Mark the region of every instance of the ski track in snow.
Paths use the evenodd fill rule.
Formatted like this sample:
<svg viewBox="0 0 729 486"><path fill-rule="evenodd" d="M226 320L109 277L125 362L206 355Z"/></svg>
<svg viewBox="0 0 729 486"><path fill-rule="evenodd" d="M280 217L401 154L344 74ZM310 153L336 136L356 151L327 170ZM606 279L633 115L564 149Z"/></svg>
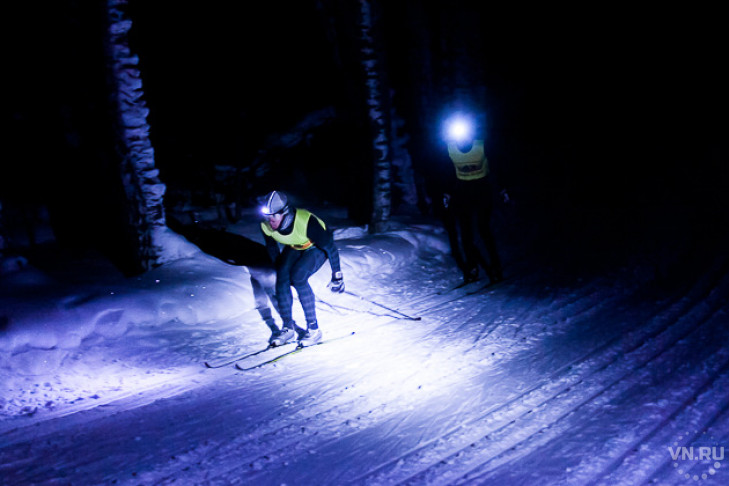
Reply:
<svg viewBox="0 0 729 486"><path fill-rule="evenodd" d="M596 278L568 287L546 287L540 278L525 273L471 296L466 288L440 295L427 288L427 271L412 280L422 293L399 311L424 317L420 322L407 321L353 299L326 300L320 311L326 338L357 332L350 338L307 350L268 367L239 373L230 367L186 373L161 386L131 394L90 410L70 410L45 422L3 432L0 447L2 484L382 484L640 484L654 481L660 484L726 484L726 470L707 474L709 466L700 462L673 464L667 446L688 446L700 436L729 429L729 359L725 304L729 295L729 275L723 265L681 293L654 303L639 289L613 285L609 279ZM388 296L385 278L379 294L368 297L396 308L399 295ZM223 349L211 362L232 356Z"/></svg>

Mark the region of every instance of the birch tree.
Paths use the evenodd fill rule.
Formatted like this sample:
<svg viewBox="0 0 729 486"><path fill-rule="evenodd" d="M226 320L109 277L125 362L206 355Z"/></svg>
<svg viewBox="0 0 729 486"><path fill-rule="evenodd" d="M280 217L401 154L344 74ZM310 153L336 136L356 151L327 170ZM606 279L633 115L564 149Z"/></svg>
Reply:
<svg viewBox="0 0 729 486"><path fill-rule="evenodd" d="M387 228L387 223L391 215L392 179L392 160L390 146L389 91L385 85L384 66L382 58L383 51L382 34L377 25L377 19L374 0L359 0L359 33L361 62L365 77L366 91L366 101L372 139L374 177L373 186L373 209L371 219L371 231L380 232Z"/></svg>
<svg viewBox="0 0 729 486"><path fill-rule="evenodd" d="M138 56L131 53L129 46L129 34L132 24L125 11L129 0L107 0L108 22L106 46L109 59L111 93L115 122L118 154L127 203L128 223L136 233L137 258L142 269L146 270L163 263L164 257L163 235L166 228L163 200L165 189L159 178L159 172L155 167L154 151L149 137L148 110L144 101Z"/></svg>

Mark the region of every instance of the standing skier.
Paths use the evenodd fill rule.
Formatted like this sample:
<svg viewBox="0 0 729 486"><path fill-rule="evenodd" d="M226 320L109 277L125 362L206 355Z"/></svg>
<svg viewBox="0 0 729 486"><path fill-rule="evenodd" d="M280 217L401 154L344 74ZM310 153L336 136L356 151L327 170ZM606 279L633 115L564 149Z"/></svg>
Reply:
<svg viewBox="0 0 729 486"><path fill-rule="evenodd" d="M478 280L478 265L483 266L492 284L503 280L501 265L490 223L492 208L492 190L488 177L489 171L488 162L484 152L484 140L475 139L470 141L460 142L448 141L448 153L455 170L456 179L448 178L450 183L443 193L443 201L445 212L445 223L454 256L464 275L464 283ZM478 235L488 254L488 261L478 248Z"/></svg>
<svg viewBox="0 0 729 486"><path fill-rule="evenodd" d="M261 211L266 220L260 224L268 252L276 267L276 297L283 324L281 331L274 330L269 343L274 346L282 345L292 340L298 334L300 346L309 346L317 343L323 338L316 319L315 297L308 280L323 264L328 258L332 272L332 277L329 286L332 292L343 293L345 288L341 270L338 250L334 243L332 233L321 219L304 209L289 207L286 195L275 190L266 196ZM295 288L302 306L306 320L306 329L298 328L292 317L293 296L291 286ZM285 247L279 252L279 243Z"/></svg>

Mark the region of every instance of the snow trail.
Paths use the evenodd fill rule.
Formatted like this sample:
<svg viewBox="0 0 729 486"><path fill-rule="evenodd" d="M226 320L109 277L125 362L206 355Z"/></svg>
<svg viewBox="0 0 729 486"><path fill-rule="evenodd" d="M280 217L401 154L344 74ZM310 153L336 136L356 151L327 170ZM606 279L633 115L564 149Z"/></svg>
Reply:
<svg viewBox="0 0 729 486"><path fill-rule="evenodd" d="M160 370L168 379L115 396L99 397L104 406L81 405L36 419L10 421L0 436L0 476L10 484L181 484L517 484L629 484L658 481L662 484L686 484L686 474L706 484L721 484L727 472L707 463L673 460L667 447L690 447L710 434L716 445L729 438L729 335L725 304L729 298L729 273L722 263L696 281L667 294L628 278L584 277L580 280L554 279L540 271L522 273L477 294L461 289L438 295L438 289L451 288L458 279L457 271L424 265L393 282L386 272L372 278L363 297L423 318L412 322L348 296L321 295L320 323L327 339L357 333L334 344L311 348L269 366L241 373L231 367L204 369L202 361L225 360L241 352L257 350L268 336L256 312L196 327L174 321L152 334L133 329L129 354L165 345L167 354L137 358L135 365L159 365L159 356L169 357L169 368ZM267 359L266 352L245 363ZM407 305L397 300L406 294L411 300ZM240 329L257 330L244 336Z"/></svg>
<svg viewBox="0 0 729 486"><path fill-rule="evenodd" d="M633 400L639 394L631 388L640 387L644 383L662 383L671 382L665 372L667 365L680 362L689 353L678 344L699 330L693 326L686 331L681 328L676 337L669 336L659 346L648 343L620 358L625 363L615 362L585 378L565 389L565 395L557 395L549 401L545 401L527 412L529 421L535 421L535 426L521 422L508 425L518 434L520 441L512 444L504 434L489 437L503 452L497 454L488 452L488 448L479 447L479 453L488 457L488 461L481 463L478 467L464 475L464 482L501 481L511 482L508 468L493 475L487 474L499 466L510 463L510 467L520 468L513 463L538 450L540 455L544 454L551 442L558 438L562 441L578 423L585 438L591 435L583 430L595 419L602 428L606 422L605 417L595 418L607 406L620 408L617 404L623 396ZM602 474L616 467L621 454L628 455L649 436L650 432L641 432L642 427L664 427L664 422L655 423L656 417L652 415L647 418L649 424L642 424L640 419L631 421L630 429L616 430L604 452L583 451L590 461L580 464L588 474ZM707 382L695 382L695 376L684 375L683 383L671 383L670 390L662 390L655 396L644 398L643 403L655 403L665 395L669 395L671 399L679 399L679 403L675 404L673 414L685 407ZM729 352L721 348L716 354L702 360L710 383L729 367ZM580 467L572 467L567 484L586 484L591 477L581 477ZM669 392L676 384L681 392L681 397ZM696 318L703 324L709 321L707 316L701 315ZM717 330L711 328L698 342L705 342L706 335ZM537 464L538 458L529 459L530 464ZM535 431L525 438L520 438L528 431ZM544 464L536 470L544 471L548 465ZM662 413L671 413L664 404ZM611 460L613 455L618 455L618 459ZM623 410L631 404L625 403Z"/></svg>
<svg viewBox="0 0 729 486"><path fill-rule="evenodd" d="M639 327L627 342L622 336L617 336L602 346L567 364L544 381L526 392L513 398L489 413L457 428L448 436L438 437L428 450L419 449L395 460L398 475L409 477L408 483L414 484L453 481L462 473L466 479L467 465L459 474L458 463L475 464L474 469L485 469L488 462L498 462L494 467L511 462L516 454L526 454L540 445L547 439L524 451L519 448L524 442L537 436L542 436L560 420L584 404L589 404L615 384L636 382L629 376L636 371L631 367L640 368L696 330L695 321L705 324L709 318L718 314L729 293L726 288L713 289L712 279L706 279L704 283L692 289L692 296L682 299L666 308L665 312L652 319L650 325ZM379 472L373 479L374 484L384 483L396 472L391 470L386 473ZM527 425L524 420L539 415L544 416L533 426ZM639 358L637 351L648 350L651 354L646 358ZM710 302L703 301L702 297L711 289ZM404 469L408 463L415 469L409 472ZM555 405L558 401L566 399L566 405ZM511 484L514 478L500 478ZM592 382L606 383L595 387ZM482 478L476 473L476 484ZM526 430L534 430L531 434L524 435ZM705 315L708 304L710 315ZM507 484L495 480L494 484ZM453 443L463 444L454 448ZM536 479L531 477L525 484ZM534 471L544 471L537 467ZM497 461L500 455L505 457Z"/></svg>

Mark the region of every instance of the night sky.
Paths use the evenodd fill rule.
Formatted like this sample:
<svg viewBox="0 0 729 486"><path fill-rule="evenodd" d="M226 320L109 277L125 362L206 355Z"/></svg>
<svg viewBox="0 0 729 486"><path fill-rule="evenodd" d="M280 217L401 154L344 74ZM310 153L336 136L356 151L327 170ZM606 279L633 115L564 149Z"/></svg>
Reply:
<svg viewBox="0 0 729 486"><path fill-rule="evenodd" d="M472 72L461 73L482 92L483 106L478 107L488 120L487 155L522 208L535 208L532 218L581 206L615 211L616 215L684 208L683 222L696 210L707 226L726 226L727 182L725 32L717 12L692 8L589 7L557 9L547 6L518 11L502 6L473 8L472 2L437 2L429 4L423 17L412 17L412 2L385 2L382 20L387 72L398 114L405 119L416 171L427 175L429 165L442 162L435 118L426 121L412 105L424 59L430 61L434 95L428 110L443 114L453 100L439 83L453 74L452 49L465 46ZM367 191L351 187L352 180L369 175L367 121L354 100L357 63L352 55L350 18L322 16L313 1L259 2L233 8L227 3L132 1L129 11L133 21L132 51L140 56L151 134L163 183L191 184L214 164L247 164L270 135L284 132L308 113L335 105L338 120L318 131L308 147L276 155L273 174L259 187L305 174L318 198L351 205L347 197L366 198ZM104 129L107 116L100 2L65 1L42 7L13 5L12 51L10 152L2 185L4 199L61 205L64 215L82 209L85 198L101 197L113 158L109 135ZM430 56L416 49L424 31ZM333 43L327 25L335 25L339 38ZM96 189L85 184L90 180L101 182Z"/></svg>

